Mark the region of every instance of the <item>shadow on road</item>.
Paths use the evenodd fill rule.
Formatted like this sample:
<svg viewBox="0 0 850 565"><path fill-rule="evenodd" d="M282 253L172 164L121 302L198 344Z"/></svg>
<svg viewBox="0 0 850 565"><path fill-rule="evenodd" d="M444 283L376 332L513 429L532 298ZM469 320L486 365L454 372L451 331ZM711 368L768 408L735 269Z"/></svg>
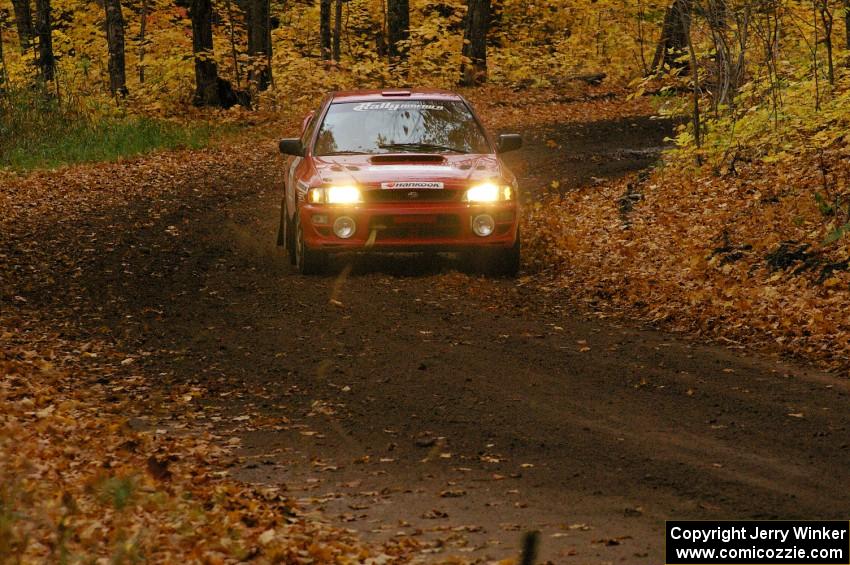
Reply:
<svg viewBox="0 0 850 565"><path fill-rule="evenodd" d="M459 257L453 254L397 253L385 254L342 254L332 257L329 262L327 272L328 276L335 276L347 270L352 276L363 276L375 274L383 274L398 277L419 277L436 275L453 270L463 270L464 266Z"/></svg>

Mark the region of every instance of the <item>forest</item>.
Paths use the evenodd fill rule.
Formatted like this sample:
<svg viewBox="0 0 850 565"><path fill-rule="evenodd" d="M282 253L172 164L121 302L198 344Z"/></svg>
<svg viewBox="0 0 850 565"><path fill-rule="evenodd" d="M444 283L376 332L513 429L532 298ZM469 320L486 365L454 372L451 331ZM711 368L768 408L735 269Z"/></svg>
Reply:
<svg viewBox="0 0 850 565"><path fill-rule="evenodd" d="M271 563L531 563L538 538L550 563L661 561L663 519L749 516L846 517L846 378L850 373L850 0L0 0L0 494L0 563L266 562ZM518 279L493 280L467 272L459 259L351 263L309 282L294 276L275 241L284 165L276 142L298 132L305 114L329 91L403 87L450 88L470 100L492 133L521 133L527 145L505 159L516 172L522 189L522 266Z"/></svg>
<svg viewBox="0 0 850 565"><path fill-rule="evenodd" d="M246 107L281 104L307 89L396 84L470 85L485 81L488 48L495 82L540 87L583 68L606 68L615 56L628 55L618 77L636 74L635 63L648 69L646 58L664 8L640 5L637 12L625 2L594 2L592 6L526 2L474 2L468 7L462 2L376 2L361 0L305 2L158 3L154 1L120 4L34 4L15 0L14 11L4 10L4 82L15 88L38 81L72 97L116 96L137 109L173 111L186 104L230 107L239 102ZM605 20L607 29L593 30Z"/></svg>
<svg viewBox="0 0 850 565"><path fill-rule="evenodd" d="M691 118L691 128L680 144L708 145L723 153L744 137L778 130L800 120L814 129L841 119L832 110L842 107L849 17L846 1L763 0L599 1L558 0L554 2L499 0L477 2L416 0L399 2L384 0L173 2L150 0L94 3L16 0L0 11L0 70L4 162L30 139L37 145L39 122L47 112L64 116L64 122L131 119L143 129L158 129L151 119L187 116L191 107L240 107L247 110L281 112L328 90L395 85L476 86L486 82L516 91L560 87L572 81L604 77L606 84L634 96L650 96L662 110ZM720 133L743 119L733 141Z"/></svg>

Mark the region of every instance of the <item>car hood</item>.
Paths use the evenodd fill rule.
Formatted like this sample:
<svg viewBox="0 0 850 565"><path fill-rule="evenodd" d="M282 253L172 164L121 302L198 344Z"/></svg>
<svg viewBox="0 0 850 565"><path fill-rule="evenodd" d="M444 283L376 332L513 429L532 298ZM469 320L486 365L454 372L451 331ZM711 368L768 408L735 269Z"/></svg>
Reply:
<svg viewBox="0 0 850 565"><path fill-rule="evenodd" d="M443 182L447 188L457 188L466 187L471 183L503 176L504 172L498 158L493 155L471 154L463 155L419 154L393 154L387 155L314 157L314 164L318 174L324 183L354 183L367 188L378 187L383 183L394 182Z"/></svg>

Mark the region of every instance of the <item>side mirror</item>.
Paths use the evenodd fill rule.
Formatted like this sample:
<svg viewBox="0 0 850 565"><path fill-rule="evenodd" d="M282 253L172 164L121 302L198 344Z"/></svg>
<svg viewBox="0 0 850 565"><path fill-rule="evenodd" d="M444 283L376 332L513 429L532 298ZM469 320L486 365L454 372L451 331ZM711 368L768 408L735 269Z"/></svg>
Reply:
<svg viewBox="0 0 850 565"><path fill-rule="evenodd" d="M523 145L523 140L520 134L501 134L498 139L498 145L497 149L499 153L506 153L520 149Z"/></svg>
<svg viewBox="0 0 850 565"><path fill-rule="evenodd" d="M282 154L303 157L304 155L304 150L300 138L286 138L279 141L279 149Z"/></svg>

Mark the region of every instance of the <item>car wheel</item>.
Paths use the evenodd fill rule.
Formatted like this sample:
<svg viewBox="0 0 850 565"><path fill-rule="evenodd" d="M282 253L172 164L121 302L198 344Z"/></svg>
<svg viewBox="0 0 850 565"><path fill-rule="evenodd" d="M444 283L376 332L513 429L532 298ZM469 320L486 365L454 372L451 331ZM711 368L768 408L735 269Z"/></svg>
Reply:
<svg viewBox="0 0 850 565"><path fill-rule="evenodd" d="M506 250L500 250L495 260L495 274L511 278L516 277L520 271L521 263L521 239L518 231L514 246Z"/></svg>
<svg viewBox="0 0 850 565"><path fill-rule="evenodd" d="M285 195L281 202L279 224L277 236L277 246L287 248L287 244L286 221L287 217L286 210L286 200Z"/></svg>
<svg viewBox="0 0 850 565"><path fill-rule="evenodd" d="M438 265L439 257L438 253L434 251L429 250L422 253L421 257L422 263L426 268L431 269Z"/></svg>
<svg viewBox="0 0 850 565"><path fill-rule="evenodd" d="M476 250L468 252L464 255L464 262L475 272L490 276L514 278L518 273L521 265L521 243L519 234L514 246L508 249L488 249Z"/></svg>
<svg viewBox="0 0 850 565"><path fill-rule="evenodd" d="M291 265L296 265L295 240L295 232L292 220L290 219L285 198L282 205L283 217L283 228L284 234L283 234L285 246L288 252Z"/></svg>
<svg viewBox="0 0 850 565"><path fill-rule="evenodd" d="M296 212L294 220L294 227L295 237L293 254L295 258L295 264L299 272L304 275L318 275L324 272L327 262L327 254L323 252L309 249L306 244L300 219L300 215Z"/></svg>

